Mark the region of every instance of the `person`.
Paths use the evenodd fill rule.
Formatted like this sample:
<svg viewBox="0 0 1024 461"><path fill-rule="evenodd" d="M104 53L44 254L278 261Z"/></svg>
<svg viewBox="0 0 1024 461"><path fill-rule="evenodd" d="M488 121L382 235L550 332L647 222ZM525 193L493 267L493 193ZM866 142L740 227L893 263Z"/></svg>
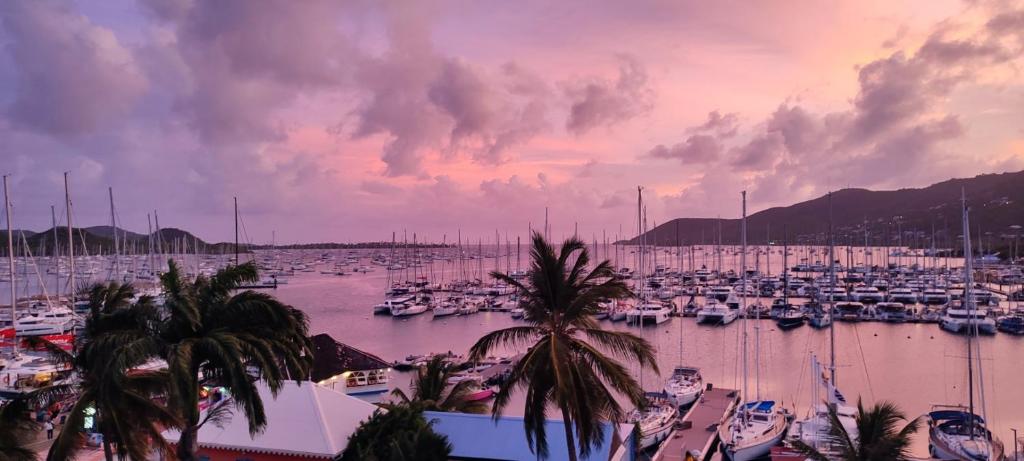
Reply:
<svg viewBox="0 0 1024 461"><path fill-rule="evenodd" d="M47 420L45 423L44 428L46 429L47 437L48 441L53 439L54 426L51 420Z"/></svg>

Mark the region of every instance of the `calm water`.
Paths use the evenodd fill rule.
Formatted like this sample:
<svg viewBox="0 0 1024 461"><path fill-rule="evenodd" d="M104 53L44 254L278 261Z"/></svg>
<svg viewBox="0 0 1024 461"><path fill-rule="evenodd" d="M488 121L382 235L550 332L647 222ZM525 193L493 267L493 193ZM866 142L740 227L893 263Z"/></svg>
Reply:
<svg viewBox="0 0 1024 461"><path fill-rule="evenodd" d="M925 414L933 404L966 403L965 337L948 334L932 324L837 323L835 329L838 385L852 404L859 397L869 404L883 399L895 401L911 416ZM400 320L371 314L371 306L380 302L388 273L378 266L376 272L342 277L307 273L298 275L276 290L277 297L308 312L313 333L328 333L336 339L393 361L411 354L450 351L462 354L485 332L521 323L503 312L483 312L471 316L432 320L430 313ZM738 359L738 342L744 325L741 319L725 327L698 326L692 318L673 318L662 325L639 328L619 323L603 322L606 328L630 331L645 338L657 347L660 370L668 371L680 361L680 335L682 339L682 363L702 368L705 380L719 387L742 388L742 373ZM828 331L803 327L790 331L779 331L771 321L760 321L760 368L755 368L751 352L749 391L754 394L759 369L761 397L780 401L803 417L810 402L810 356L815 353L823 363L828 361ZM1024 338L1002 334L980 338L987 414L992 429L1012 450L1011 427L1024 427L1024 392L1019 392L1024 381ZM645 389L658 390L663 380L648 369L641 377ZM396 372L392 377L393 384L406 388L410 375ZM757 333L753 319L747 325L752 351ZM918 438L918 452L926 453L926 436ZM772 265L781 264L781 257L773 254ZM516 401L508 413L521 412ZM484 268L494 267L491 259ZM435 266L435 277L442 271ZM501 259L502 270L507 262Z"/></svg>

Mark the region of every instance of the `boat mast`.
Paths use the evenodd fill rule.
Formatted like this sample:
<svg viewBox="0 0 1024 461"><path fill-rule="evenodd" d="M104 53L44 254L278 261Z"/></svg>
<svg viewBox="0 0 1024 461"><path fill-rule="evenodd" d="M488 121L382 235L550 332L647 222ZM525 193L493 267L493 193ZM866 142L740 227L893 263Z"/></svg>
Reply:
<svg viewBox="0 0 1024 461"><path fill-rule="evenodd" d="M830 363L829 365L831 382L833 386L837 386L836 377L835 349L835 332L834 328L835 318L835 304L836 274L834 248L833 219L832 200L831 190L828 195L829 215L829 224L828 228L829 238L830 278L831 286L829 292L829 319L830 341Z"/></svg>
<svg viewBox="0 0 1024 461"><path fill-rule="evenodd" d="M966 202L965 192L962 187L962 216L964 240L964 288L963 299L967 312L968 329L967 342L967 357L969 404L969 429L970 439L973 440L975 435L974 389L973 368L972 358L973 352L973 337L977 327L976 319L973 318L974 312L973 306L975 302L972 291L973 285L973 270L969 222L969 209Z"/></svg>
<svg viewBox="0 0 1024 461"><path fill-rule="evenodd" d="M742 333L743 339L742 348L743 360L743 399L749 398L748 385L748 354L747 349L748 327L748 318L746 292L747 279L746 272L746 191L741 191L742 201L741 238L741 260L740 264L741 280L741 313L744 315L743 320L743 329ZM744 418L747 412L744 411Z"/></svg>
<svg viewBox="0 0 1024 461"><path fill-rule="evenodd" d="M73 242L73 235L72 214L70 194L68 172L64 172L64 176L66 205L68 232L68 247L69 269L69 284L68 288L69 294L69 303L74 306L76 290L75 283L75 264Z"/></svg>
<svg viewBox="0 0 1024 461"><path fill-rule="evenodd" d="M788 225L784 225L784 232L783 275L783 301L786 309L789 310L788 295Z"/></svg>
<svg viewBox="0 0 1024 461"><path fill-rule="evenodd" d="M7 233L7 244L10 281L11 319L13 325L17 318L16 313L16 309L17 299L16 294L15 265L13 243L13 235L10 211L10 202L8 188L8 175L3 175L3 179ZM13 341L14 347L14 354L18 355L18 340Z"/></svg>
<svg viewBox="0 0 1024 461"><path fill-rule="evenodd" d="M51 260L54 264L55 274L55 281L54 292L55 292L59 302L60 271L59 270L59 251L57 225L55 214L55 206L51 204L51 216L53 228L53 238L54 242L53 249L53 254Z"/></svg>
<svg viewBox="0 0 1024 461"><path fill-rule="evenodd" d="M118 241L117 229L116 224L114 203L112 191L112 187L108 187L108 191L110 204L111 222L111 227L113 235L114 255L114 277L120 277L120 251Z"/></svg>
<svg viewBox="0 0 1024 461"><path fill-rule="evenodd" d="M234 251L235 265L239 265L239 242L238 219L238 210L237 197L234 197L234 232L235 236L234 241Z"/></svg>

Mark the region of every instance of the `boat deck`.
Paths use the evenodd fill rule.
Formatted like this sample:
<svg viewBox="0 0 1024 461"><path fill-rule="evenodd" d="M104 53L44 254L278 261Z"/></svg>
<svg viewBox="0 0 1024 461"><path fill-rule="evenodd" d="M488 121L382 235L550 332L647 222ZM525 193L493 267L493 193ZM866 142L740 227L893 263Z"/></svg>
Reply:
<svg viewBox="0 0 1024 461"><path fill-rule="evenodd" d="M686 460L686 452L698 452L697 460L711 460L715 453L709 453L718 436L717 428L738 403L738 390L711 387L704 392L701 397L690 409L654 456L653 461L681 461Z"/></svg>
<svg viewBox="0 0 1024 461"><path fill-rule="evenodd" d="M523 354L518 354L513 357L511 363L498 363L480 372L481 379L485 382L510 370L514 364L515 364L522 358Z"/></svg>

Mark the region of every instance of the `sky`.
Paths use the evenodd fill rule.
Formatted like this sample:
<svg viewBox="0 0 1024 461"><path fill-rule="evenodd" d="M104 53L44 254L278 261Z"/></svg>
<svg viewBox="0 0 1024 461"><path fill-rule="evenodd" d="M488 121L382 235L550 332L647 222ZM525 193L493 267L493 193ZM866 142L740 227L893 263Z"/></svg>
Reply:
<svg viewBox="0 0 1024 461"><path fill-rule="evenodd" d="M14 227L41 230L51 226L51 204L63 215L64 171L69 173L75 225L110 224L108 188L112 188L118 224L133 231L147 230L147 214L158 212L161 226L185 228L210 241L229 240L234 235L232 199L237 196L245 240L256 243L389 240L394 232L432 241L518 235L543 226L546 208L553 235L627 236L636 225L637 187L642 187L650 224L678 217L738 217L741 190L748 190L748 212L805 200L842 187L885 189L923 186L949 178L1024 170L1024 3L1007 1L610 1L539 1L95 0L9 0L0 3L0 170L9 175Z"/></svg>

